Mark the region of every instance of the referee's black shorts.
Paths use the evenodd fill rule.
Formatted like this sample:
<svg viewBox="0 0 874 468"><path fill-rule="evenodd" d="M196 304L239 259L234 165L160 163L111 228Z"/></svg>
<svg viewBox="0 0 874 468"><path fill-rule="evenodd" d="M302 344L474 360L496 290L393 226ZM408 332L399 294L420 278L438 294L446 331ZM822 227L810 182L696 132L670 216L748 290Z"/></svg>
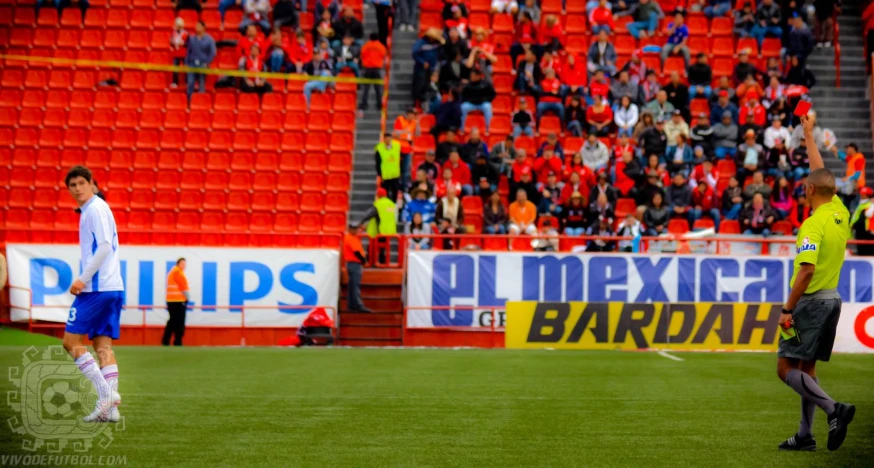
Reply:
<svg viewBox="0 0 874 468"><path fill-rule="evenodd" d="M836 290L827 290L803 296L799 301L793 314L795 325L801 340L793 338L787 341L781 337L779 342L778 351L778 357L796 358L804 361L829 361L835 340L842 302Z"/></svg>

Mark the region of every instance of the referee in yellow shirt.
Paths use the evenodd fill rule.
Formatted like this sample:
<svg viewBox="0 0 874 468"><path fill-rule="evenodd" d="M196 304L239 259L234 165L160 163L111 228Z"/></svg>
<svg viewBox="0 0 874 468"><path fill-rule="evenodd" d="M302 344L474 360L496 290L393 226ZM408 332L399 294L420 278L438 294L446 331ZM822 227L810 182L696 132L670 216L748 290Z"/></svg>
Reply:
<svg viewBox="0 0 874 468"><path fill-rule="evenodd" d="M166 325L162 341L163 346L169 346L171 337L175 335L173 342L174 346L181 346L185 328L187 305L190 298L188 281L184 273L187 263L185 258L179 258L174 266L168 274L166 290L166 297L167 307L169 314L169 319Z"/></svg>
<svg viewBox="0 0 874 468"><path fill-rule="evenodd" d="M777 370L780 378L802 397L802 413L800 427L795 435L779 445L780 450L816 451L816 444L811 430L816 407L825 410L829 424L828 450L837 450L846 438L847 427L854 417L855 409L853 405L836 402L823 391L816 376L816 361L828 361L832 352L842 304L837 288L845 254L847 241L850 237L849 212L836 195L835 176L825 167L813 135L813 121L806 116L801 118L810 162L810 174L804 189L811 206L811 215L802 225L798 233L791 290L780 317L780 324L786 330L791 323L797 331L797 336L789 339L780 338Z"/></svg>

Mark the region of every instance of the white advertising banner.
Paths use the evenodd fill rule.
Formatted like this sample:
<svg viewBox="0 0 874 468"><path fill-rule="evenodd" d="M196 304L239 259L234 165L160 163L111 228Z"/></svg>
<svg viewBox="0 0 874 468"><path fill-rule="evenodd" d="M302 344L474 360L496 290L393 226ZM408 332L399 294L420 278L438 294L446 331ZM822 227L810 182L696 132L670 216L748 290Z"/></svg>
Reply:
<svg viewBox="0 0 874 468"><path fill-rule="evenodd" d="M839 352L864 353L874 353L874 304L870 303L866 304L856 303L848 304L843 304L834 347L834 351Z"/></svg>
<svg viewBox="0 0 874 468"><path fill-rule="evenodd" d="M783 303L788 295L793 266L792 257L754 257L711 255L655 255L517 252L410 251L407 258L406 306L408 327L503 327L504 306L507 301L569 302L614 302L637 303L663 302L676 303L712 302L723 303ZM847 257L842 270L838 290L845 303L874 303L874 259L863 257Z"/></svg>
<svg viewBox="0 0 874 468"><path fill-rule="evenodd" d="M191 303L186 320L187 326L241 326L244 315L246 327L299 327L314 306L337 306L339 290L339 254L338 250L316 249L208 248L194 247L132 247L120 246L121 269L125 285L125 308L120 321L124 325L160 325L166 323L168 315L164 307L167 274L180 256L187 259L186 275L191 289ZM27 321L30 308L34 319L61 322L65 322L74 297L67 291L81 270L79 247L70 245L11 244L7 248L10 287L11 315L12 321Z"/></svg>

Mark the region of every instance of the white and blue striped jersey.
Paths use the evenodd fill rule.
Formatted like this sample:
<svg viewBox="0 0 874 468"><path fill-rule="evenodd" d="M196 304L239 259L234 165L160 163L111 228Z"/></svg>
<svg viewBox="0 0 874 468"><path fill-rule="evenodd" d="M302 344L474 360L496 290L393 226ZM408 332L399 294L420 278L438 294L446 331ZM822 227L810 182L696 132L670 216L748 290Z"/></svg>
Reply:
<svg viewBox="0 0 874 468"><path fill-rule="evenodd" d="M85 287L82 292L124 291L124 287L118 253L118 234L116 224L111 210L105 201L94 195L81 209L79 232L81 255L81 271L86 272L88 266L97 251L100 244L107 243L111 248L110 252L103 260L91 278L86 278L84 272L81 278L85 283Z"/></svg>

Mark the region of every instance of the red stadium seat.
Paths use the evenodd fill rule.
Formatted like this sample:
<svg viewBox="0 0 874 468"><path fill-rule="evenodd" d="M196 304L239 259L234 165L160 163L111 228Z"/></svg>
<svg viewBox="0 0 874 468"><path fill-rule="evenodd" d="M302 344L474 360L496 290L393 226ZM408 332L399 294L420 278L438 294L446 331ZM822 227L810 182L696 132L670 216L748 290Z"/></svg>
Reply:
<svg viewBox="0 0 874 468"><path fill-rule="evenodd" d="M689 231L689 226L688 222L684 219L671 219L668 224L667 228L669 233L680 234L685 233Z"/></svg>

